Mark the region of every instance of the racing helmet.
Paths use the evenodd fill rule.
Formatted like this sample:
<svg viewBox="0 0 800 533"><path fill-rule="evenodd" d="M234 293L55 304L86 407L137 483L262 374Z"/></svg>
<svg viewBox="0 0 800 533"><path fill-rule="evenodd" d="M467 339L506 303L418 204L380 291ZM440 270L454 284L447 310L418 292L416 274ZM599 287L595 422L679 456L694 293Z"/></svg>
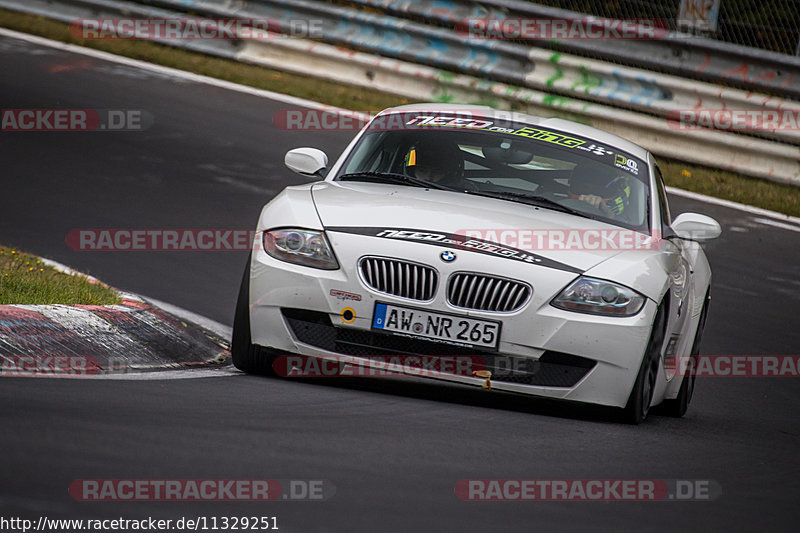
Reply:
<svg viewBox="0 0 800 533"><path fill-rule="evenodd" d="M603 198L606 206L610 213L616 216L621 216L629 205L631 192L630 177L625 175L616 175L610 178L600 165L579 167L575 168L570 179L570 188L573 193L584 194L595 194Z"/></svg>
<svg viewBox="0 0 800 533"><path fill-rule="evenodd" d="M620 175L608 182L605 186L606 193L602 196L606 199L605 203L610 212L616 216L620 216L628 206L630 202L631 189L630 182L630 177L625 175Z"/></svg>
<svg viewBox="0 0 800 533"><path fill-rule="evenodd" d="M440 138L425 138L414 144L407 153L405 160L405 169L407 174L423 180L444 183L456 183L463 177L464 159L462 152L455 142Z"/></svg>

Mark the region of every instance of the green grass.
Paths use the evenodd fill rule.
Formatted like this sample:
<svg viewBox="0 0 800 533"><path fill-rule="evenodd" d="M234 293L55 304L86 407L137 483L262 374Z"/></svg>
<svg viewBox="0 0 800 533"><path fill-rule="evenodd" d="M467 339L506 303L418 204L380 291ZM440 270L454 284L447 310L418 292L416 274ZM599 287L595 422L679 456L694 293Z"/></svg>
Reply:
<svg viewBox="0 0 800 533"><path fill-rule="evenodd" d="M112 40L90 41L77 40L70 35L67 24L41 17L0 9L0 25L19 31L79 45L221 79L354 110L376 110L418 101L356 87L283 72L253 65L248 65L167 46L143 41L116 41ZM795 216L800 216L800 189L767 181L674 161L662 160L661 167L666 183L670 186L755 206Z"/></svg>
<svg viewBox="0 0 800 533"><path fill-rule="evenodd" d="M59 304L74 305L78 304L95 305L106 305L115 304L121 301L115 290L99 283L92 283L83 276L66 274L44 264L38 257L8 247L0 246L0 304L28 304L32 305L49 304Z"/></svg>
<svg viewBox="0 0 800 533"><path fill-rule="evenodd" d="M673 187L763 208L794 216L800 216L800 188L742 176L731 172L688 165L675 161L660 159L659 166L662 171L666 184Z"/></svg>

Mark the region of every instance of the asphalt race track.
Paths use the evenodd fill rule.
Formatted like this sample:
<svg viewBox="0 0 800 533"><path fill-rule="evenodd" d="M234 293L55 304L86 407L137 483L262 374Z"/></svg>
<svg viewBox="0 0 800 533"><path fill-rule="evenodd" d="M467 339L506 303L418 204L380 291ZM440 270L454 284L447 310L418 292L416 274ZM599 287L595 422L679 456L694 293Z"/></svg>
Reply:
<svg viewBox="0 0 800 533"><path fill-rule="evenodd" d="M529 531L620 530L797 531L800 514L800 389L797 378L700 378L690 412L682 420L653 415L640 428L617 424L604 413L482 391L402 379L308 382L251 377L220 370L219 378L127 381L7 378L0 382L1 517L103 518L275 516L281 531ZM175 304L229 325L247 251L98 252L71 250L64 241L69 230L85 228L252 228L261 206L286 185L301 182L283 166L283 154L290 148L312 144L336 158L353 133L280 131L271 120L275 113L295 106L0 37L0 108L146 109L155 123L143 132L0 132L0 241L88 271L115 286ZM798 354L800 346L800 226L750 213L672 197L673 214L691 210L710 214L723 224L723 236L706 247L714 271L713 300L702 353L726 355ZM711 481L723 491L711 501L609 502L464 502L454 495L458 480L473 479L670 479ZM325 501L227 502L80 502L71 497L67 488L75 479L210 479L322 480L336 492Z"/></svg>

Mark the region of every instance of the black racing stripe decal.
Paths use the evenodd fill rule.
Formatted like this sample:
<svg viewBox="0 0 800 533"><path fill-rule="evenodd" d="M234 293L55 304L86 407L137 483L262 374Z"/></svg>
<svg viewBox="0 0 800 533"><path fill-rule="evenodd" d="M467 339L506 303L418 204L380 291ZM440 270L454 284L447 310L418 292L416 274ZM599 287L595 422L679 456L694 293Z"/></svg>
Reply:
<svg viewBox="0 0 800 533"><path fill-rule="evenodd" d="M569 265L540 256L531 252L476 238L470 238L464 235L405 228L334 226L336 227L326 227L326 231L353 234L365 236L404 241L458 249L545 267L582 275L584 271Z"/></svg>

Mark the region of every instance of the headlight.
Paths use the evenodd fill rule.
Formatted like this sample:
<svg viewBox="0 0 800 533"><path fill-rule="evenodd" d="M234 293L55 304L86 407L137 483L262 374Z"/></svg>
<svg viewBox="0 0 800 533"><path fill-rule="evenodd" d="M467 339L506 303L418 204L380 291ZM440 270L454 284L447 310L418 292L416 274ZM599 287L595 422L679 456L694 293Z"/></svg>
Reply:
<svg viewBox="0 0 800 533"><path fill-rule="evenodd" d="M633 316L640 311L645 301L645 297L629 288L610 282L584 277L580 277L564 289L550 304L556 307L565 310L600 315L627 316Z"/></svg>
<svg viewBox="0 0 800 533"><path fill-rule="evenodd" d="M263 243L265 252L272 257L286 262L320 269L331 270L339 269L339 265L334 256L331 248L323 232L297 229L264 230L263 237Z"/></svg>

